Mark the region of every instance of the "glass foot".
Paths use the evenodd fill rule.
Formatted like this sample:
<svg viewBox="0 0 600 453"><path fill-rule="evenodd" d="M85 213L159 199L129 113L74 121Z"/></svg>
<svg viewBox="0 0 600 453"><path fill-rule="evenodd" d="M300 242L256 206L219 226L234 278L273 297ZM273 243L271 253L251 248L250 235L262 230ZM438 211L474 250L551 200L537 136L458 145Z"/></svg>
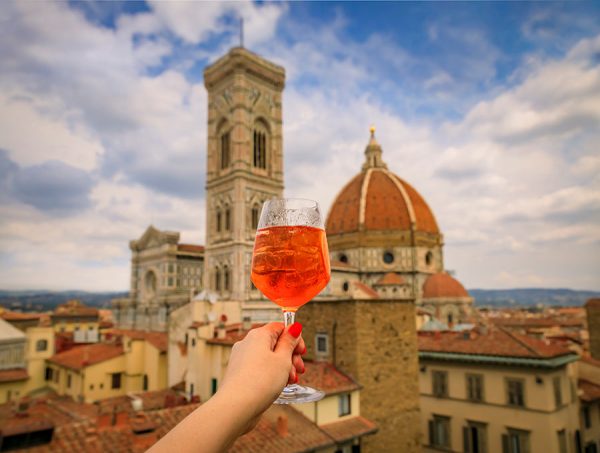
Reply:
<svg viewBox="0 0 600 453"><path fill-rule="evenodd" d="M301 386L301 385L294 384L285 387L278 398L273 404L289 404L313 402L321 400L325 395L323 391L317 390L310 387Z"/></svg>

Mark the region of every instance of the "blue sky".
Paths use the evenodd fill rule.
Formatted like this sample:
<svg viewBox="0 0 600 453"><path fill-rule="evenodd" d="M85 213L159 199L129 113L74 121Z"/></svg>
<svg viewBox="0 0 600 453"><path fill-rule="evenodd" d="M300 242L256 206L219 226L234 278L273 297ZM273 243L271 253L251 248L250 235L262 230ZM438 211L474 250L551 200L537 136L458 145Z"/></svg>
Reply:
<svg viewBox="0 0 600 453"><path fill-rule="evenodd" d="M5 2L0 3L0 59L0 84L0 288L119 290L128 288L129 266L128 240L140 236L148 224L182 233L182 241L203 243L206 98L201 70L238 42L240 16L245 20L245 46L287 68L284 98L284 139L286 194L318 198L327 209L342 186L360 169L370 124L375 124L388 166L420 191L432 208L445 235L445 262L467 287L499 288L540 286L600 289L600 11L598 2L414 2L307 2L281 3L221 2Z"/></svg>

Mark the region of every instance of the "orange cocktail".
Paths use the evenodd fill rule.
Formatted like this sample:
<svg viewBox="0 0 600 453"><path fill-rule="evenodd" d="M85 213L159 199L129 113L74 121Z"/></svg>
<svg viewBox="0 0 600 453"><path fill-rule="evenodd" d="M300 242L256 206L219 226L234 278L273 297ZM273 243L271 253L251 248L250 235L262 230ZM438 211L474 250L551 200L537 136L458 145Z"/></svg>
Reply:
<svg viewBox="0 0 600 453"><path fill-rule="evenodd" d="M253 257L251 278L257 288L268 298L288 311L295 311L314 297L327 285L330 277L330 265L325 230L308 226L272 226L257 230Z"/></svg>

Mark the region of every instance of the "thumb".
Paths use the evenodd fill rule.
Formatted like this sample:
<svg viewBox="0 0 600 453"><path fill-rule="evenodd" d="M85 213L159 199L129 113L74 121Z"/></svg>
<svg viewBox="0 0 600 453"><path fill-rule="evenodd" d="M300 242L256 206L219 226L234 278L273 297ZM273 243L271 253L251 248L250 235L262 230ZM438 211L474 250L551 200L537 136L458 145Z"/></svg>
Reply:
<svg viewBox="0 0 600 453"><path fill-rule="evenodd" d="M299 322L294 322L290 327L286 329L280 337L274 350L275 353L288 355L291 357L293 352L300 340L300 336L302 331L302 326Z"/></svg>

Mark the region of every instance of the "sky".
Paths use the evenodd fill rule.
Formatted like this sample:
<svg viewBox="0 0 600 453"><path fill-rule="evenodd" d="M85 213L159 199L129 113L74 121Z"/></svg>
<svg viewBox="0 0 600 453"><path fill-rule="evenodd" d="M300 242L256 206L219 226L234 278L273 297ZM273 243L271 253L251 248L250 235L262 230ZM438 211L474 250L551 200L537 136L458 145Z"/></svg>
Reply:
<svg viewBox="0 0 600 453"><path fill-rule="evenodd" d="M284 116L285 195L317 199L327 211L339 191L360 169L372 124L389 168L424 195L445 237L444 264L468 288L562 287L600 291L600 2L420 2L414 3L258 2L66 2L0 1L0 289L79 289L93 291L128 290L130 263L129 240L139 238L150 223L161 229L181 232L181 242L204 244L205 228L206 95L202 69L239 43L239 19L244 18L244 47L285 67Z"/></svg>

